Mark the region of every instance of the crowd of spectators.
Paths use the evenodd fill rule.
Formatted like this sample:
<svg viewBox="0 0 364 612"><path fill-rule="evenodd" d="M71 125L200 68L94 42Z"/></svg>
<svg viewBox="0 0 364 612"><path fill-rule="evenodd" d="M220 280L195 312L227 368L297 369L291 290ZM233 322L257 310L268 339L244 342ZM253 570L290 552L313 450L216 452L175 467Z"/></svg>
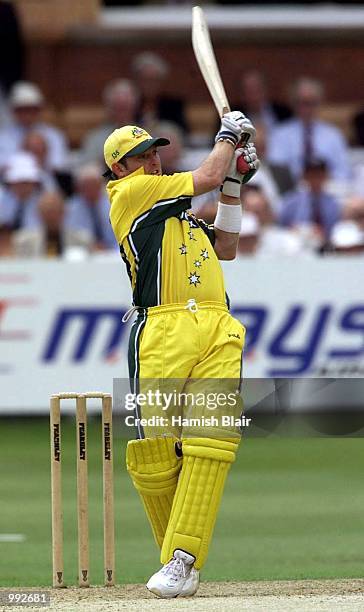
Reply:
<svg viewBox="0 0 364 612"><path fill-rule="evenodd" d="M0 257L59 257L78 258L101 252L118 257L118 250L109 221L109 208L103 177L103 143L113 128L128 124L138 124L157 135L169 138L172 144L160 150L164 172L169 173L195 169L206 156L213 143L213 128L207 138L190 132L186 111L187 99L170 97L164 93L164 83L169 77L169 67L164 59L153 53L147 52L134 56L130 79L123 78L108 83L101 96L104 112L104 122L87 133L78 150L71 152L63 130L43 120L47 101L37 85L26 81L16 81L3 97L0 127ZM323 83L307 77L298 78L292 87L291 96L285 100L272 100L263 74L255 70L241 74L239 96L232 107L245 111L257 128L256 144L262 167L242 192L244 211L239 242L239 255L270 256L306 255L310 257L334 253L364 253L364 155L354 156L343 135L337 127L320 119L320 107L324 98ZM217 192L192 199L194 213L213 223L218 196ZM360 115L353 119L353 125L360 125Z"/></svg>

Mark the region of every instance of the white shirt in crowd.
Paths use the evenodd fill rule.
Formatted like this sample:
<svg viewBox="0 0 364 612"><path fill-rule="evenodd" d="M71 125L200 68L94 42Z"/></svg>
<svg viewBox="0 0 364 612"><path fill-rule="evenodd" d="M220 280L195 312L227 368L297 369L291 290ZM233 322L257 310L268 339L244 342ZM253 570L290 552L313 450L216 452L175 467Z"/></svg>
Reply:
<svg viewBox="0 0 364 612"><path fill-rule="evenodd" d="M46 140L48 148L48 152L47 167L53 170L64 169L67 167L69 153L65 138L62 132L58 129L44 123L40 123L30 129L31 131L40 133ZM10 155L14 154L21 149L28 131L14 122L0 129L0 169L6 166Z"/></svg>
<svg viewBox="0 0 364 612"><path fill-rule="evenodd" d="M293 119L284 122L272 130L269 140L267 158L272 163L284 165L289 167L294 177L300 178L304 167L304 153L305 129L301 120ZM330 177L339 181L350 179L350 170L347 145L340 131L335 127L323 121L316 120L312 124L311 132L312 144L312 157L325 161L328 167Z"/></svg>

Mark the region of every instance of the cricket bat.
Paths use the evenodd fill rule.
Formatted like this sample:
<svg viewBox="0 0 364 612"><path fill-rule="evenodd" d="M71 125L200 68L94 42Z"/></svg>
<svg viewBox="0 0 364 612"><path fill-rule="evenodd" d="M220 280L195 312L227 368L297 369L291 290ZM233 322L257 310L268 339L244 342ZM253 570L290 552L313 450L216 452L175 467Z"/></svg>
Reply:
<svg viewBox="0 0 364 612"><path fill-rule="evenodd" d="M206 85L209 91L219 115L221 118L225 113L230 111L230 107L217 64L214 51L212 45L208 27L203 10L198 5L192 8L192 44L195 56ZM242 157L238 157L238 170L243 173L247 171L248 167ZM243 134L242 144L254 139L254 135Z"/></svg>
<svg viewBox="0 0 364 612"><path fill-rule="evenodd" d="M222 117L225 113L230 111L230 107L220 75L211 41L208 26L203 11L198 5L192 8L192 42L194 53L202 75L220 117Z"/></svg>

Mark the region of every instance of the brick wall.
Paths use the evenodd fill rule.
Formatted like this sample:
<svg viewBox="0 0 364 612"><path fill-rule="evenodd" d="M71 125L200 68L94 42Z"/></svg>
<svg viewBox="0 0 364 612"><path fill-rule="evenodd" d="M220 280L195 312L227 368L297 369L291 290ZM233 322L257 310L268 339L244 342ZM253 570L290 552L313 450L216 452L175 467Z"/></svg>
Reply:
<svg viewBox="0 0 364 612"><path fill-rule="evenodd" d="M93 44L66 43L28 43L27 74L29 79L38 82L53 104L59 108L73 104L98 104L103 86L110 79L129 75L130 60L136 52L151 48L160 53L170 62L172 68L171 77L166 84L166 90L199 102L208 101L209 97L197 67L190 45L188 41L144 47L106 43ZM334 103L364 102L364 39L360 42L327 42L322 44L309 42L298 44L289 43L281 44L271 43L257 44L221 43L216 46L218 60L229 97L233 101L237 92L236 80L245 67L257 67L267 75L272 95L276 98L285 98L290 83L299 75L305 74L321 78L326 86L328 99Z"/></svg>

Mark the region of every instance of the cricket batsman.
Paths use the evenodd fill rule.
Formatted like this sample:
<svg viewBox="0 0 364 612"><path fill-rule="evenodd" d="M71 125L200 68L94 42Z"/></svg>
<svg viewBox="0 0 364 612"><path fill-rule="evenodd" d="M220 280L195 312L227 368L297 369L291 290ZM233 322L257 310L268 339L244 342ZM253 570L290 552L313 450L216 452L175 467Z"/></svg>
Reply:
<svg viewBox="0 0 364 612"><path fill-rule="evenodd" d="M104 152L108 179L107 190L111 204L110 219L132 287L133 309L138 314L130 333L128 360L133 389L139 389L144 380L167 380L240 379L245 330L242 324L230 315L220 260L231 260L235 258L241 222L241 184L247 182L258 168L259 163L253 142L255 131L250 121L239 110L224 114L212 151L199 168L194 171L163 175L158 147L169 145L168 139L151 136L138 126L124 126L114 131L105 141ZM212 428L204 435L199 428L156 428L139 424L148 413L148 406L137 406L138 439L128 442L126 460L129 473L140 495L157 544L160 548L163 567L148 580L147 588L159 597L193 596L199 587L199 573L205 562L228 470L235 459L240 439L235 427L223 435L215 435ZM221 195L214 224L209 226L189 212L192 197L211 191L221 185ZM237 159L241 155L245 161L243 174L237 171Z"/></svg>

